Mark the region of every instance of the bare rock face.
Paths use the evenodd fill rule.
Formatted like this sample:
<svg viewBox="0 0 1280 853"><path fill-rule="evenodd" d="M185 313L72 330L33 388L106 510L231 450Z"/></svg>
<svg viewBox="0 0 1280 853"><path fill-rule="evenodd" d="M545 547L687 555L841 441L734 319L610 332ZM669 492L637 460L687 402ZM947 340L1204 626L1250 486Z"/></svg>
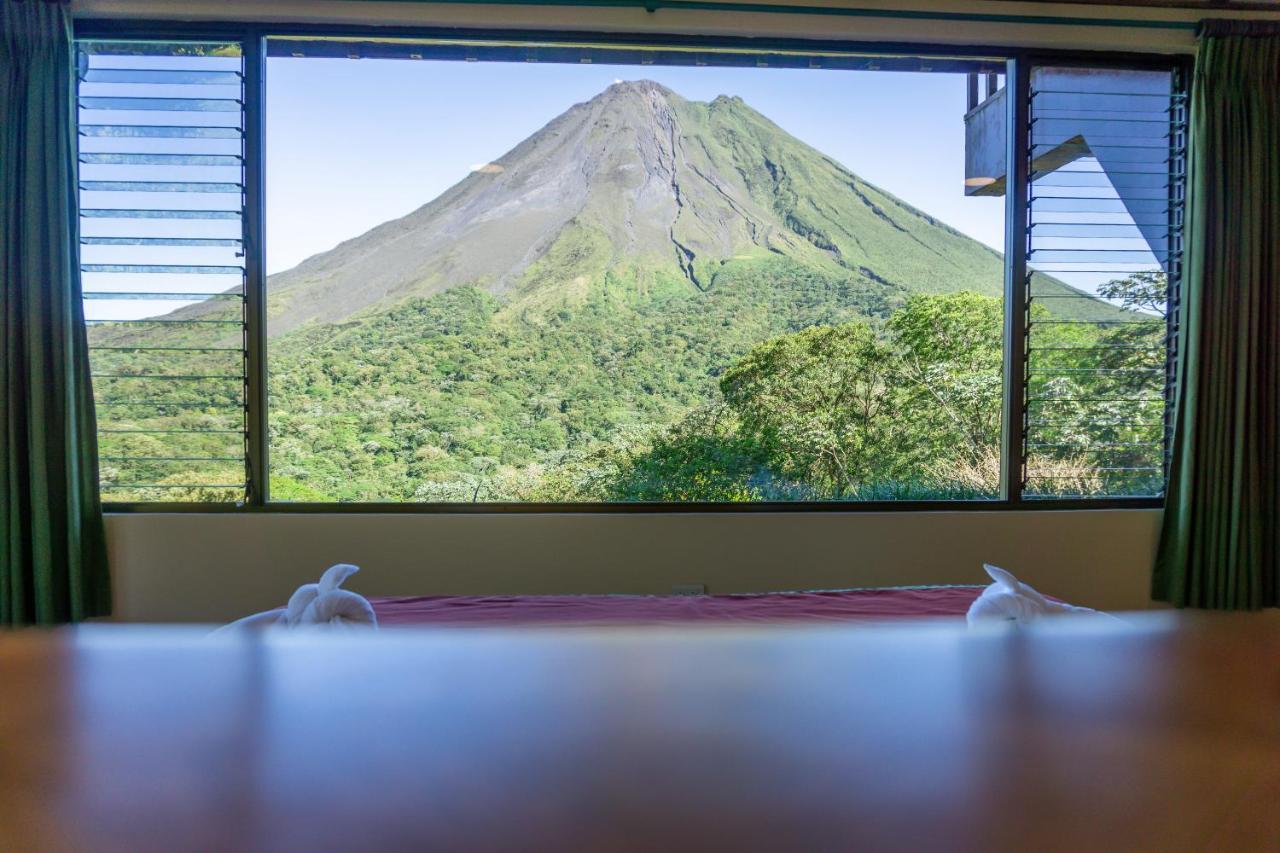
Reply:
<svg viewBox="0 0 1280 853"><path fill-rule="evenodd" d="M575 105L493 163L474 172L419 210L377 227L270 279L271 334L278 335L309 322L334 322L379 304L471 284L501 295L532 288L584 285L616 265L660 271L703 291L711 287L718 263L755 254L782 254L808 265L885 282L923 281L918 289L959 289L959 285L997 292L1000 279L998 255L866 183L837 163L787 134L738 98L722 96L709 103L691 102L651 80L617 83L589 101Z"/></svg>

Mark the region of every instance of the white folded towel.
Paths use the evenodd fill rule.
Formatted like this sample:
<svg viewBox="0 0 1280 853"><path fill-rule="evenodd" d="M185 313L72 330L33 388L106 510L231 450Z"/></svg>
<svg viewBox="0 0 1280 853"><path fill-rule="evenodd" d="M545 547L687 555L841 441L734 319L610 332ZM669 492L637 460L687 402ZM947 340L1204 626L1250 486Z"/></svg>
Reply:
<svg viewBox="0 0 1280 853"><path fill-rule="evenodd" d="M1028 585L1021 582L1008 571L985 563L984 568L994 583L987 587L972 604L967 613L967 622L971 627L980 622L995 620L1026 624L1046 615L1067 613L1092 614L1110 619L1115 618L1091 609L1050 600Z"/></svg>
<svg viewBox="0 0 1280 853"><path fill-rule="evenodd" d="M271 627L293 628L319 626L348 629L370 627L377 628L376 614L368 600L353 592L340 588L344 580L360 570L356 565L338 564L327 569L318 583L305 584L293 593L286 607L251 615L219 628L215 633L245 629L261 629Z"/></svg>

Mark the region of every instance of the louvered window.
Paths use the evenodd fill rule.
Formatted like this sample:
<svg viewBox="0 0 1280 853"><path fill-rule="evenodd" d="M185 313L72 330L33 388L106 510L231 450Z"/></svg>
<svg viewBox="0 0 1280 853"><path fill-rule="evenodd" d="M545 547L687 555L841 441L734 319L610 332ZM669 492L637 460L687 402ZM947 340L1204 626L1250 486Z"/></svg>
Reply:
<svg viewBox="0 0 1280 853"><path fill-rule="evenodd" d="M244 141L243 52L239 43L175 43L81 41L78 53L81 233L84 303L98 416L103 500L113 502L243 501L247 495L244 216Z"/></svg>
<svg viewBox="0 0 1280 853"><path fill-rule="evenodd" d="M1185 106L1177 74L1169 70L1140 70L1097 67L1036 67L1031 71L1028 140L1027 255L1022 493L1029 498L1163 495L1172 367L1173 313L1179 283L1185 152Z"/></svg>

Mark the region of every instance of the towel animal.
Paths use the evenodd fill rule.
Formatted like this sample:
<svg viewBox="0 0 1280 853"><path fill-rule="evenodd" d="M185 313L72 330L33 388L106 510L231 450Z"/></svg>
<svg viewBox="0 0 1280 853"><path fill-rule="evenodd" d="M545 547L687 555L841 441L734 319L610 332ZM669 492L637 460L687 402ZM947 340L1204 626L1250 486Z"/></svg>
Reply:
<svg viewBox="0 0 1280 853"><path fill-rule="evenodd" d="M970 626L986 621L1009 621L1019 625L1027 624L1046 615L1071 613L1096 615L1114 619L1107 614L1102 614L1097 611L1049 599L1028 585L1019 581L1011 572L985 563L984 568L994 582L982 592L969 608L966 618Z"/></svg>
<svg viewBox="0 0 1280 853"><path fill-rule="evenodd" d="M215 633L245 629L259 629L271 627L294 628L321 626L346 629L377 628L376 614L368 600L358 594L340 588L346 579L360 570L356 565L337 564L325 571L318 583L305 584L297 589L289 599L287 606L249 616L218 629Z"/></svg>

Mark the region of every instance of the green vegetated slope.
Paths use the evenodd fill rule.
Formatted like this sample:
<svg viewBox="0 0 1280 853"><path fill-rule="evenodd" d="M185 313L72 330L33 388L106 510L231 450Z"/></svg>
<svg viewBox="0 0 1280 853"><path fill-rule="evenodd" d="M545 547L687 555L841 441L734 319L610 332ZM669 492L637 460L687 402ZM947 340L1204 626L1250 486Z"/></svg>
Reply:
<svg viewBox="0 0 1280 853"><path fill-rule="evenodd" d="M1004 287L1000 255L876 187L787 133L734 96L694 103L655 83L622 83L567 111L504 156L405 218L387 223L269 280L272 489L276 498L307 500L496 500L672 497L626 486L624 468L697 419L724 408L723 376L758 346L811 327L862 324L892 348L891 318L914 298L964 292L995 301ZM721 498L841 496L845 487L806 492L803 471L763 473L773 461L742 457L744 485L686 495ZM1096 319L1118 316L1118 310L1044 277L1036 292L1072 297L1051 303L1062 316ZM228 308L210 301L174 313L173 318L215 320ZM214 326L195 330L148 330L149 335L225 335ZM717 448L742 411L714 423ZM139 333L97 329L98 341ZM199 419L198 410L158 416ZM761 478L785 485L761 492Z"/></svg>
<svg viewBox="0 0 1280 853"><path fill-rule="evenodd" d="M602 445L637 442L716 398L719 375L761 341L811 326L886 315L903 293L855 279L830 279L786 259L766 259L725 263L705 294L656 273L648 283L607 272L581 297L539 316L472 287L458 288L341 325L304 328L272 342L273 486L279 496L443 500L472 499L478 479L494 481L481 489L479 499L516 499L532 495L543 471L581 457Z"/></svg>

